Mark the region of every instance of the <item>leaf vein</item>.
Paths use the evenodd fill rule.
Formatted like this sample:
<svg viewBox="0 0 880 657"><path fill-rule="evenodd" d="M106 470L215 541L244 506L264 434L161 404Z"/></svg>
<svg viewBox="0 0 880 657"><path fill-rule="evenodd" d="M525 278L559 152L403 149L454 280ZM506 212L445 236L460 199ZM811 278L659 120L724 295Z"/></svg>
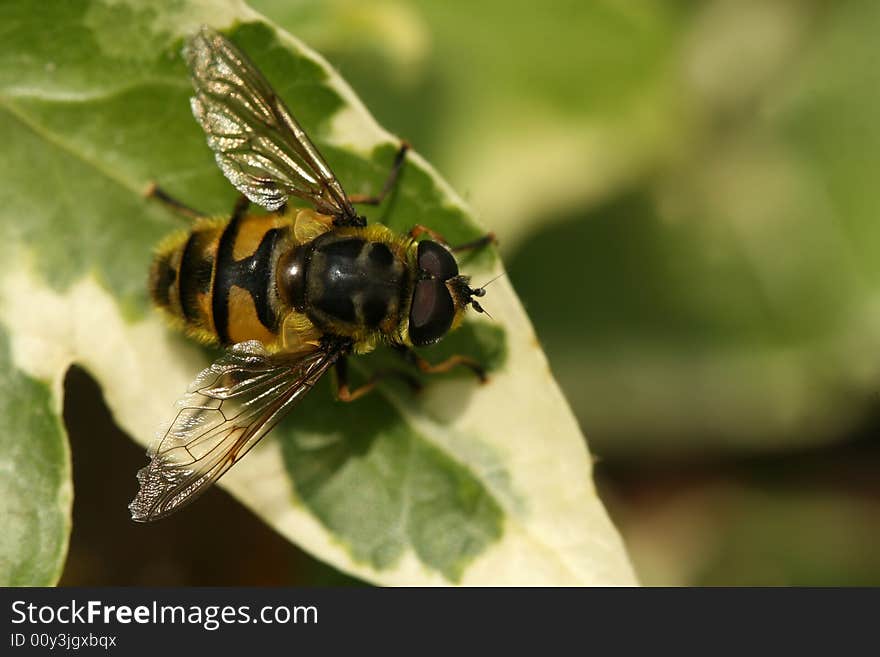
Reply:
<svg viewBox="0 0 880 657"><path fill-rule="evenodd" d="M136 183L125 178L102 165L98 160L89 157L68 143L56 134L48 130L30 117L21 109L4 96L0 96L0 104L8 114L48 143L86 164L104 177L136 195L142 195Z"/></svg>

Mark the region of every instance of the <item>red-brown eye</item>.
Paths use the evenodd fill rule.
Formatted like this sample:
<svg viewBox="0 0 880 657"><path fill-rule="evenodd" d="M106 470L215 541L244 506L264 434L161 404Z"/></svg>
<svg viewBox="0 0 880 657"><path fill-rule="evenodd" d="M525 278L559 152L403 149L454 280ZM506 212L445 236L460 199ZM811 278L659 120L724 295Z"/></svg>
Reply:
<svg viewBox="0 0 880 657"><path fill-rule="evenodd" d="M445 281L453 277L458 275L459 271L454 256L445 248L436 242L426 240L419 243L418 250L418 264L421 270L442 281Z"/></svg>
<svg viewBox="0 0 880 657"><path fill-rule="evenodd" d="M427 345L439 340L450 329L455 313L455 308L450 294L444 282L436 279L426 279L417 282L410 311L409 332L410 338L413 344L419 346Z"/></svg>

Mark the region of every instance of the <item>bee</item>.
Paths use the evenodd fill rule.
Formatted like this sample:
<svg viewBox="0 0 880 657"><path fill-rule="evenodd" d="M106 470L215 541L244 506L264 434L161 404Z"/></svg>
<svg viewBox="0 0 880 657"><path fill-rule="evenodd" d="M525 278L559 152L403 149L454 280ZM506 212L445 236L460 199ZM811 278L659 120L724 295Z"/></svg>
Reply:
<svg viewBox="0 0 880 657"><path fill-rule="evenodd" d="M492 234L452 249L438 233L417 224L409 234L399 234L380 224L369 224L353 207L358 203L378 205L395 186L409 146L401 145L382 191L376 196L348 196L321 154L260 72L234 44L208 27L202 27L183 49L195 91L190 105L222 172L242 194L229 218L208 218L153 185L148 193L193 222L188 230L169 237L158 247L148 279L152 301L180 330L203 343L228 348L219 359L199 374L177 405L178 412L166 433L160 434L148 452L150 463L138 472L139 491L129 506L133 520L144 522L162 518L196 499L249 451L333 367L337 376L337 398L350 402L369 392L385 376L396 376L418 389L418 380L402 371L379 372L357 389L348 388L347 356L368 353L381 344L392 346L423 373L444 372L461 365L486 380L480 363L460 355L432 365L412 349L434 343L460 324L467 307L484 312L477 300L486 290L470 288L469 277L460 274L454 253L492 243ZM287 205L292 196L313 206L297 209ZM251 201L270 213L249 213Z"/></svg>

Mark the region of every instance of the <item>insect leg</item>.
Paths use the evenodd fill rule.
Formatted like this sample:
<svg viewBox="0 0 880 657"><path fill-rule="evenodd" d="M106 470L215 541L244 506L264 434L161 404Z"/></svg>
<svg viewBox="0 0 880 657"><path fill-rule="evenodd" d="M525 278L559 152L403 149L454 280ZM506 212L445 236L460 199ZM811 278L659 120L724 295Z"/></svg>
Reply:
<svg viewBox="0 0 880 657"><path fill-rule="evenodd" d="M409 150L410 146L407 142L403 142L398 151L391 169L385 182L379 194L375 195L365 195L361 194L349 195L348 198L351 203L371 205L380 205L396 184L405 161L406 152Z"/></svg>
<svg viewBox="0 0 880 657"><path fill-rule="evenodd" d="M154 182L151 182L145 191L144 196L148 198L155 198L164 204L168 209L182 217L191 220L195 220L206 215L194 209L171 196L167 193Z"/></svg>
<svg viewBox="0 0 880 657"><path fill-rule="evenodd" d="M377 384L385 378L394 377L403 381L415 392L421 391L422 385L418 380L406 373L398 370L380 370L374 373L366 383L352 390L349 388L348 377L348 367L347 358L343 356L335 363L335 369L337 380L337 398L344 402L351 402L362 397L374 389Z"/></svg>
<svg viewBox="0 0 880 657"><path fill-rule="evenodd" d="M250 206L250 201L246 195L241 194L236 201L231 216L230 221L235 221L243 218Z"/></svg>
<svg viewBox="0 0 880 657"><path fill-rule="evenodd" d="M432 229L420 224L416 224L410 231L410 235L414 240L424 234L428 235L435 241L448 247L454 252L460 252L482 248L486 246L497 242L495 234L491 232L474 240L455 246L450 245L443 235Z"/></svg>
<svg viewBox="0 0 880 657"><path fill-rule="evenodd" d="M405 359L421 371L428 374L445 373L458 366L466 367L473 372L482 383L485 383L488 379L484 368L475 359L462 355L454 355L439 363L432 364L413 350L405 347L397 348Z"/></svg>
<svg viewBox="0 0 880 657"><path fill-rule="evenodd" d="M411 238L416 239L422 235L425 234L429 235L434 241L448 246L448 243L444 236L438 232L428 227L421 224L416 224L411 229L409 233Z"/></svg>
<svg viewBox="0 0 880 657"><path fill-rule="evenodd" d="M492 231L482 236L469 242L451 247L451 250L456 253L462 252L470 250L475 250L483 248L491 244L496 244L497 240L495 235Z"/></svg>

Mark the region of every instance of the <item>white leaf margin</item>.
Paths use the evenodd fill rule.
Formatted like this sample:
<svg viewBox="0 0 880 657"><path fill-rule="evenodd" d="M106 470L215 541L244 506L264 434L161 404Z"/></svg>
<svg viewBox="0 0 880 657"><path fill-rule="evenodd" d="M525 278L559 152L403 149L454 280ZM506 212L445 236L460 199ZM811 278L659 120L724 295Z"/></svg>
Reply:
<svg viewBox="0 0 880 657"><path fill-rule="evenodd" d="M465 466L491 491L504 512L503 535L463 568L462 585L635 585L637 581L621 540L598 497L592 481L592 460L580 429L551 372L525 311L505 277L492 285L489 307L507 333L508 357L502 369L493 372L490 384L475 387L455 416L443 423L413 413L404 402L391 398L407 422L430 441ZM64 373L73 362L81 365L98 380L117 423L138 442L146 446L168 418L174 402L205 363L198 348L184 346L155 315L136 323L126 323L114 298L90 275L61 294L43 284L23 252L16 262L0 280L0 320L9 332L15 366L31 376L49 383L60 406ZM445 585L450 582L420 562L409 548L393 567L380 570L353 560L349 551L301 503L297 503L278 443L269 438L221 480L220 484L288 539L341 570L382 585ZM329 85L342 96L347 106L334 117L330 131L335 144L368 155L376 145L397 140L379 126L348 86L321 57L276 27L280 40L293 51L312 59L327 71ZM174 22L178 30L191 31L204 19L220 30L237 20L267 20L239 2L230 2L226 12L214 12L212 3L197 3L186 19ZM477 436L499 456L517 500L494 487L490 472L482 472L459 437L464 434ZM423 159L413 152L410 161L427 172L450 202L471 214L464 202ZM425 406L443 407L443 398L458 381L431 384ZM504 272L500 264L486 278ZM209 18L223 15L226 25Z"/></svg>

